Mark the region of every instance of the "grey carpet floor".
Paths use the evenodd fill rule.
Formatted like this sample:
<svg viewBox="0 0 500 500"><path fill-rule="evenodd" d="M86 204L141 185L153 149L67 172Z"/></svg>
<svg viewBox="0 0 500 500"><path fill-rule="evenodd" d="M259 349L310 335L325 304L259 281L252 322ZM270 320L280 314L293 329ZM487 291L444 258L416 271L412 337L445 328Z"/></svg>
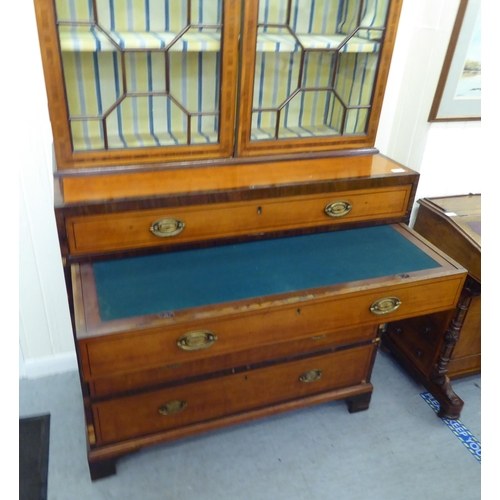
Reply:
<svg viewBox="0 0 500 500"><path fill-rule="evenodd" d="M481 465L420 395L425 389L411 379L389 355L379 351L375 365L372 380L375 388L369 410L350 415L343 400L324 404L145 449L117 460L117 475L94 482L90 481L87 464L82 404L78 376L74 372L32 380L20 380L20 416L44 413L51 413L50 451L48 489L48 500L392 500L475 500L481 498ZM455 381L452 387L466 403L459 421L480 441L481 437L481 376L474 376Z"/></svg>

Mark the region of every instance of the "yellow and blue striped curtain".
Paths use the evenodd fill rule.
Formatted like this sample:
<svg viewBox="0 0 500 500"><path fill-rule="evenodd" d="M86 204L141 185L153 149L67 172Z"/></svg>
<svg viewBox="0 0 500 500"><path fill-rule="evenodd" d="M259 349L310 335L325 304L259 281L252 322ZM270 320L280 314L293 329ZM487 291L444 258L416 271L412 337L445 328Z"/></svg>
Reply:
<svg viewBox="0 0 500 500"><path fill-rule="evenodd" d="M361 20L360 26L384 28L386 19L389 1L388 0L293 0L291 4L290 19L290 27L297 34L328 34L332 35L337 33L348 34L358 27L358 16ZM288 0L260 0L259 5L259 24L285 24L287 16L287 10Z"/></svg>
<svg viewBox="0 0 500 500"><path fill-rule="evenodd" d="M191 2L191 9L192 15L191 24L196 25L200 24L213 25L222 23L222 0L96 0L97 12L100 26L109 31L152 32L178 32L187 26L188 18L188 3ZM92 0L55 0L58 21L91 21L95 20Z"/></svg>
<svg viewBox="0 0 500 500"><path fill-rule="evenodd" d="M349 106L370 106L379 55L380 44L367 41L381 38L382 31L365 29L357 32L353 41L338 52L305 52L302 81L298 82L301 59L300 47L285 27L287 16L288 0L260 0L259 5L259 24L282 24L281 28L260 26L257 47L263 51L257 54L255 72L252 130L252 140L274 138L276 127L277 113L270 110L284 106L280 115L279 138L364 133L370 111L355 109L349 110ZM333 48L360 26L367 28L384 28L390 0L292 0L290 14L290 28L306 46ZM342 104L332 91L307 89L332 86L332 70L337 57L338 71L334 84L335 90L347 109ZM298 94L285 105L288 98L299 89ZM345 118L345 127L342 132L342 124Z"/></svg>
<svg viewBox="0 0 500 500"><path fill-rule="evenodd" d="M123 68L121 56L106 36L135 47L148 47L148 37L159 39L166 32L173 32L172 37L187 26L187 0L97 0L97 12L99 24L108 35L95 28L87 26L66 26L64 22L91 22L95 19L91 0L56 0L58 21L62 23L60 30L64 74L74 148L79 151L105 148L103 121L97 119L111 109L124 94L123 77L129 93L163 93L163 95L128 96L113 109L106 120L108 148L145 147L188 144L188 120L191 120L191 143L214 143L218 141L220 88L220 30L203 30L195 25L204 24L220 24L222 17L222 0L192 0L192 29L166 54L161 51L126 51ZM167 96L166 58L169 64L169 87ZM197 116L196 113L210 113L206 116ZM181 108L194 115L190 118Z"/></svg>

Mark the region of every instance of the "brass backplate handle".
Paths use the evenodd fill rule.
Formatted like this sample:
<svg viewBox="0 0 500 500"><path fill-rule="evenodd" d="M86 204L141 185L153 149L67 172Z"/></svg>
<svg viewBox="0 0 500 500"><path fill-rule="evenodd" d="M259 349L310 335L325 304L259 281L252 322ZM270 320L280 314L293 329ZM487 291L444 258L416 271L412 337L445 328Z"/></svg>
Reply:
<svg viewBox="0 0 500 500"><path fill-rule="evenodd" d="M401 306L402 302L396 297L386 297L377 300L372 304L370 308L370 312L376 315L382 315L394 312L396 310Z"/></svg>
<svg viewBox="0 0 500 500"><path fill-rule="evenodd" d="M196 331L192 331L185 334L180 337L177 342L177 346L181 349L188 351L200 350L208 348L214 344L219 338L212 332L207 330L198 330Z"/></svg>
<svg viewBox="0 0 500 500"><path fill-rule="evenodd" d="M308 383L316 381L320 379L322 375L322 371L317 369L316 369L305 372L299 378L300 382Z"/></svg>
<svg viewBox="0 0 500 500"><path fill-rule="evenodd" d="M174 236L180 233L185 227L185 223L181 220L177 218L163 218L159 219L152 223L150 230L153 234L159 237L169 237Z"/></svg>
<svg viewBox="0 0 500 500"><path fill-rule="evenodd" d="M158 410L161 415L170 415L178 413L186 409L187 405L186 401L179 400L175 400L164 404Z"/></svg>
<svg viewBox="0 0 500 500"><path fill-rule="evenodd" d="M328 204L325 208L325 212L327 216L334 217L341 217L347 215L352 209L352 205L348 201L341 200L337 201L334 201Z"/></svg>

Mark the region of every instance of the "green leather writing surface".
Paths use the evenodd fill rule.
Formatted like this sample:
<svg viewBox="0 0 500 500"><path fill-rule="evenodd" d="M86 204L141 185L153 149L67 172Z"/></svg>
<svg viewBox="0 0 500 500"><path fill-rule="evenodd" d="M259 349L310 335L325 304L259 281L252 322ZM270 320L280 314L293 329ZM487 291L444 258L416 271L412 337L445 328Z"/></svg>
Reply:
<svg viewBox="0 0 500 500"><path fill-rule="evenodd" d="M410 242L390 226L373 227L278 239L124 259L95 263L94 268L100 314L103 321L158 313L295 291L440 267L438 263Z"/></svg>

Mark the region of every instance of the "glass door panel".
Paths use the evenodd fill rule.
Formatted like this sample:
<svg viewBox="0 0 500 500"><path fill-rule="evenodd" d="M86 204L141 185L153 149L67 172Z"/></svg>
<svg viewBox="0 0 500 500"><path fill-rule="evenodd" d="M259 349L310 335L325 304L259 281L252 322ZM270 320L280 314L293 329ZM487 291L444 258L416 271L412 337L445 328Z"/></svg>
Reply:
<svg viewBox="0 0 500 500"><path fill-rule="evenodd" d="M389 4L389 0L259 0L252 110L251 141L354 135L362 135L367 131Z"/></svg>
<svg viewBox="0 0 500 500"><path fill-rule="evenodd" d="M56 0L57 22L73 150L77 152L219 143L221 74L222 0Z"/></svg>

